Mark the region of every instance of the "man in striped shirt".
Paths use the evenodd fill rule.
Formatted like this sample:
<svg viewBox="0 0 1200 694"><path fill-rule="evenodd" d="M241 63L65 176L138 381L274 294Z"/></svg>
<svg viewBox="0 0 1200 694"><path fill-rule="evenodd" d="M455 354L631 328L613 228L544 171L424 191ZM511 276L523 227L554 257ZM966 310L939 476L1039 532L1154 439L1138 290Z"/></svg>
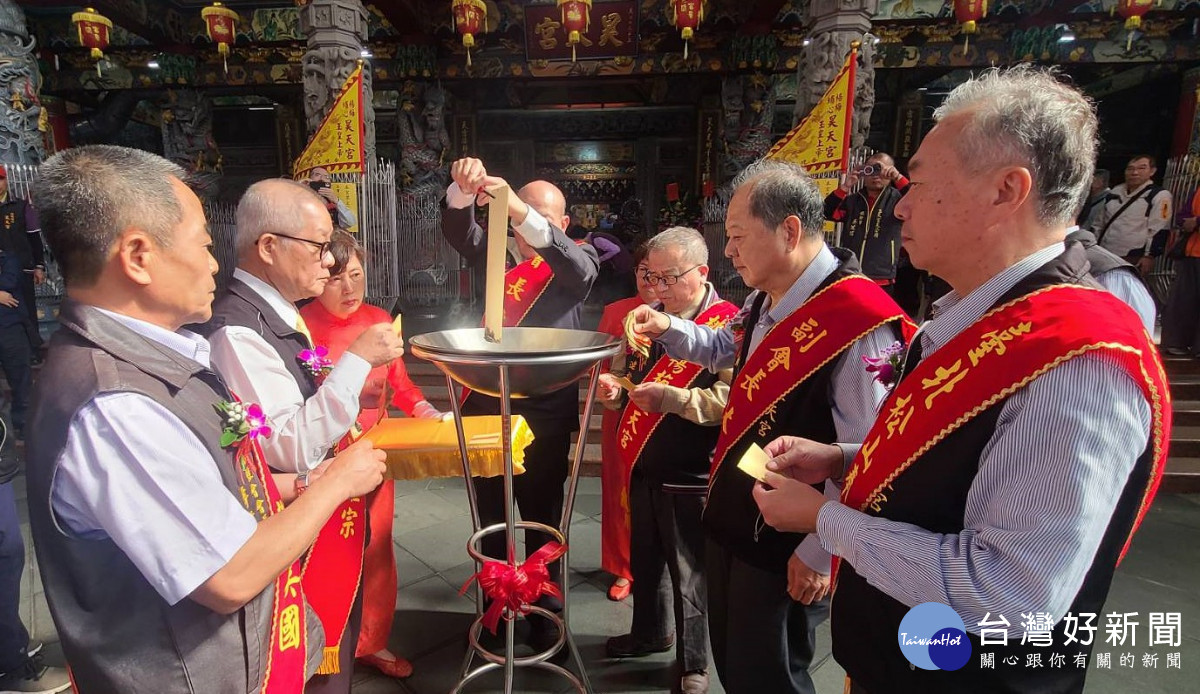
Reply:
<svg viewBox="0 0 1200 694"><path fill-rule="evenodd" d="M923 324L899 370L898 381L860 449L782 437L767 446L773 471L752 491L766 521L780 530L814 532L837 558L832 620L834 656L849 674L849 692L930 691L1081 692L1093 641L1083 630L1101 613L1115 567L1153 497L1165 457L1170 414L1160 360L1136 314L1089 278L1083 248L1064 244L1067 227L1091 179L1095 160L1097 122L1091 102L1047 72L1021 67L1002 72L993 69L955 89L936 113L937 122L908 166L913 187L895 209L913 264L946 279L954 289L936 303L935 319ZM971 648L965 664L942 671L913 666L896 643L902 620L913 606L941 602L961 616ZM1027 656L1064 658L1066 668L987 667L989 651L997 661L1028 663ZM829 501L805 483L828 477L845 480L842 502ZM1022 635L1031 615L1043 615L1044 648L1034 648Z"/></svg>

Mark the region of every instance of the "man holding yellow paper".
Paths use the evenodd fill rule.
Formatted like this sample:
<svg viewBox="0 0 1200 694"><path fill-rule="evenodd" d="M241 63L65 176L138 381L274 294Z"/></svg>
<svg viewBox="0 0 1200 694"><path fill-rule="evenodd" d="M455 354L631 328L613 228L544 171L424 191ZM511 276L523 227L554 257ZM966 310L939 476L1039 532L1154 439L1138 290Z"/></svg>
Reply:
<svg viewBox="0 0 1200 694"><path fill-rule="evenodd" d="M726 254L747 284L757 289L730 323L717 329L670 317L644 306L634 310L634 331L655 339L673 357L697 362L710 369L736 369L713 460L704 523L709 541L705 549L709 599L708 612L714 663L727 693L814 692L808 670L815 649L815 626L828 615L827 593L831 559L814 537L776 531L764 523L751 495L755 480L737 468L737 461L752 443L764 443L784 433L806 432L808 437L831 442L843 435L860 441L870 427L885 389L864 367L863 357L874 357L901 337L902 310L872 281L861 275L851 253L827 249L823 239L822 197L816 185L799 166L778 162L760 162L739 174L726 218Z"/></svg>
<svg viewBox="0 0 1200 694"><path fill-rule="evenodd" d="M297 473L296 493L304 492L316 467L353 427L360 411L359 396L371 368L388 364L403 355L403 343L386 322L363 329L334 366L328 358L327 346L315 344L295 302L322 294L334 259L329 250L333 226L320 197L305 185L282 179L269 179L250 185L237 207L238 267L227 290L214 301L212 319L200 329L211 340L213 365L233 390L247 400L259 402L275 429L263 446L266 462L272 469ZM324 663L304 690L309 694L349 693L362 606L359 582L368 514L362 499L356 497L337 509L323 529L306 562L303 581L328 636Z"/></svg>
<svg viewBox="0 0 1200 694"><path fill-rule="evenodd" d="M1076 636L1092 614L1102 615L1115 569L1154 499L1166 460L1171 426L1169 390L1158 351L1136 313L1093 280L1082 245L1064 243L1068 227L1093 175L1099 125L1093 102L1052 72L1023 65L1003 71L992 69L956 87L934 113L935 123L909 164L914 188L895 208L913 264L947 280L952 286L914 340L894 388L862 446L840 447L785 436L768 447L774 469L753 492L765 519L775 527L814 533L837 557L832 653L848 675L847 693L922 692L1084 692L1088 667L988 667L987 662L1089 663L1097 639ZM912 607L933 602L944 604L960 617L967 633L959 653L970 653L957 669L930 670L912 666L895 635ZM841 503L815 496L802 480L845 476ZM1040 640L1016 614L1037 609Z"/></svg>
<svg viewBox="0 0 1200 694"><path fill-rule="evenodd" d="M632 632L608 639L605 652L611 657L637 657L670 649L677 637L676 657L682 677L679 690L684 694L704 694L708 688L704 534L701 520L711 457L733 374L729 368L716 373L697 365L669 358L660 345L652 345L647 355L628 349L624 360L614 359L614 372L601 375L600 401L612 410L624 404L617 432L618 450L628 477L634 610ZM676 317L712 327L720 327L738 311L735 305L720 299L708 279L708 251L703 235L691 228L673 226L647 241L644 280L658 300L654 305ZM636 383L625 404L618 374L628 372Z"/></svg>
<svg viewBox="0 0 1200 694"><path fill-rule="evenodd" d="M509 269L504 278L504 326L579 329L581 307L598 273L598 256L590 245L576 243L563 232L569 223L564 195L555 185L541 180L528 183L513 195L508 195L508 216L524 261ZM522 519L557 526L561 518L572 433L579 428L579 388L573 384L544 396L512 400L512 413L523 415L536 437L526 451L525 473L515 478L515 495ZM484 189L507 184L504 180L488 174L481 160L466 157L453 163L442 230L448 242L469 262L482 263L486 261L487 233L474 220L474 203L487 204L491 199ZM498 477L477 479L475 485L483 526L504 521L503 479ZM472 392L463 403L464 415L495 415L501 412L498 399ZM557 630L541 617L531 616L531 645L538 650L549 647L557 637ZM503 558L506 552L504 536L494 533L482 541L482 551L493 558ZM552 538L538 531L526 531L526 553L532 553ZM544 595L538 604L554 611L561 610L561 600ZM560 562L550 564L551 580L560 581Z"/></svg>

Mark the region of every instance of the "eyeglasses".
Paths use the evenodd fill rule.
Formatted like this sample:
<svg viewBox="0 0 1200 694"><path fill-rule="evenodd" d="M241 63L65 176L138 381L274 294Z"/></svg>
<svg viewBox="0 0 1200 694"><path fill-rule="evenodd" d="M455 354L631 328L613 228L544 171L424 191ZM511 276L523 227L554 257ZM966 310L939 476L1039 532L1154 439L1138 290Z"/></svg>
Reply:
<svg viewBox="0 0 1200 694"><path fill-rule="evenodd" d="M318 250L318 257L323 257L330 251L331 241L321 242L311 240L278 232L267 232L276 236L302 242L311 246Z"/></svg>
<svg viewBox="0 0 1200 694"><path fill-rule="evenodd" d="M647 272L642 275L642 280L648 285L652 287L656 286L661 283L665 286L673 286L684 276L702 266L698 264L676 275L659 274Z"/></svg>

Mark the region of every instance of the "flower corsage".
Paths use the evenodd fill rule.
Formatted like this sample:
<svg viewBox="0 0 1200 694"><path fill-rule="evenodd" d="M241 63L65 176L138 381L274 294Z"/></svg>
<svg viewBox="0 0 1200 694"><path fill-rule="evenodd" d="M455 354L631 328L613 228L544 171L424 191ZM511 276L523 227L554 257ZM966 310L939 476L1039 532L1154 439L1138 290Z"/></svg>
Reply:
<svg viewBox="0 0 1200 694"><path fill-rule="evenodd" d="M326 376L332 370L333 364L332 360L328 356L328 349L323 346L317 346L311 349L304 349L298 353L297 359L303 367L307 369L312 376L316 378L320 378Z"/></svg>
<svg viewBox="0 0 1200 694"><path fill-rule="evenodd" d="M900 341L896 341L887 347L876 357L862 356L863 361L868 365L864 368L867 372L876 374L874 379L890 390L895 384L901 368L906 350L904 345Z"/></svg>
<svg viewBox="0 0 1200 694"><path fill-rule="evenodd" d="M246 438L255 439L262 437L270 437L272 430L260 406L255 403L248 403L224 401L213 406L223 419L223 427L220 442L221 448L229 447L239 443Z"/></svg>

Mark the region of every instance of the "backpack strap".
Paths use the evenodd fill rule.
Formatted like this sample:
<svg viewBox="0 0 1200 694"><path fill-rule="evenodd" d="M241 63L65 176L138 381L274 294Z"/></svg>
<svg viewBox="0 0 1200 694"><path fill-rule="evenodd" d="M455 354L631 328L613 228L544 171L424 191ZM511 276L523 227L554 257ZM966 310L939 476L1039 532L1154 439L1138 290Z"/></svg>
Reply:
<svg viewBox="0 0 1200 694"><path fill-rule="evenodd" d="M1152 185L1142 192L1135 196L1130 197L1106 222L1103 227L1097 235L1097 243L1101 243L1105 235L1115 220L1131 206L1135 201L1145 198L1147 205L1146 216L1148 219L1152 198L1164 189ZM1115 197L1110 195L1109 201Z"/></svg>

